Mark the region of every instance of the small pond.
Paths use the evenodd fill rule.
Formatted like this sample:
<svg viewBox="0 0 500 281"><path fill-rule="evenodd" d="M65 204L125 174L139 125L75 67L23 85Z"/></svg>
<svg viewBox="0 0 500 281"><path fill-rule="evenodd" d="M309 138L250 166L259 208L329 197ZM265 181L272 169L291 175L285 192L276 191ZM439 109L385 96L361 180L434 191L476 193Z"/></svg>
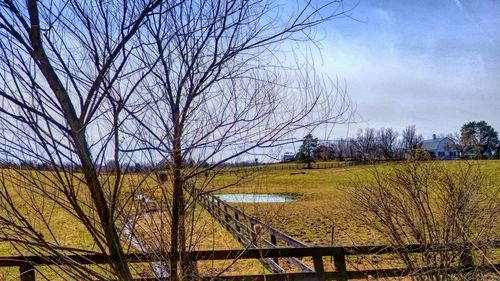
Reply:
<svg viewBox="0 0 500 281"><path fill-rule="evenodd" d="M279 203L290 202L297 201L293 197L281 195L271 194L218 194L214 196L228 203Z"/></svg>

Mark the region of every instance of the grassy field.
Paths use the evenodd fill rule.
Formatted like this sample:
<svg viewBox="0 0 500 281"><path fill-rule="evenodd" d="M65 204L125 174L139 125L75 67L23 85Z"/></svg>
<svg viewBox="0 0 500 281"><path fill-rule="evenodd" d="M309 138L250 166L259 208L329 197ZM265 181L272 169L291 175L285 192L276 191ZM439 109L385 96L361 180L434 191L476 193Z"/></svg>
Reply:
<svg viewBox="0 0 500 281"><path fill-rule="evenodd" d="M356 179L367 179L374 167L369 165L311 169L301 169L299 164L291 164L264 165L254 173L255 169L247 168L242 169L247 178L237 185L217 192L220 193L248 193L289 195L295 198L296 202L260 204L238 204L241 208L282 231L310 245L328 246L333 245L353 245L386 244L384 238L358 222L347 199L348 193L353 187L352 182ZM78 221L59 208L55 207L50 209L50 227L62 245L93 250L94 246L85 229ZM195 226L198 249L234 249L243 247L204 210L196 209L197 221ZM236 262L227 273L237 273L256 274L264 271L262 265L254 260ZM500 182L500 161L480 161L483 172L491 177L494 182ZM200 264L201 271L205 273L217 272L226 267L230 262L205 262ZM217 175L213 183L215 187L234 182L238 177L232 172ZM17 254L9 243L0 243L0 255L4 256ZM0 281L3 274L10 276L17 274L17 269L0 271ZM36 200L21 192L17 200ZM388 169L392 164L377 164L377 169ZM336 166L334 162L318 164L319 167ZM452 168L457 162L451 161L444 163ZM237 168L227 168L237 172ZM50 279L58 279L49 274Z"/></svg>
<svg viewBox="0 0 500 281"><path fill-rule="evenodd" d="M347 200L348 192L352 187L353 180L362 180L367 178L375 167L370 165L362 165L342 168L318 169L311 170L294 168L290 169L263 170L237 186L222 190L218 193L247 193L292 195L296 202L280 203L238 204L241 208L283 231L311 245L353 245L386 244L384 238L359 223L355 218L354 211ZM500 160L476 161L473 164L480 164L483 172L491 177L494 182L500 182ZM234 175L225 174L216 178L213 186L221 186L237 179ZM443 163L451 168L457 165L457 160ZM378 164L377 169L383 169L389 168L391 164Z"/></svg>
<svg viewBox="0 0 500 281"><path fill-rule="evenodd" d="M51 241L57 240L60 246L89 250L97 250L90 235L82 223L64 209L49 200L45 200L42 195L29 191L30 183L24 182L25 178L44 180L40 175L45 172L37 173L29 171L16 171L6 169L1 171L4 177L9 179L6 186L19 212L23 213L33 227L41 234ZM196 213L196 222L194 226L193 242L197 249L239 249L243 246L235 239L205 211L197 206ZM244 260L237 262L226 271L227 274L247 272L251 274L267 272L257 260ZM201 273L206 274L214 272L218 273L229 265L232 261L218 261L216 262L200 262L199 267ZM22 253L30 253L22 248L16 247L8 242L0 242L0 256L16 256ZM46 267L38 267L41 272L36 280L67 280L63 277L58 276L59 271L55 272ZM13 280L18 278L19 268L0 268L0 280ZM142 273L149 270L147 264L139 264L132 269L138 272L139 276L148 277ZM133 186L141 179L143 175L128 175L126 180ZM89 195L84 186L80 192L81 200L87 200ZM134 252L139 249L130 248L129 252ZM53 189L46 188L54 193ZM43 219L48 224L42 223ZM167 238L168 233L164 233Z"/></svg>

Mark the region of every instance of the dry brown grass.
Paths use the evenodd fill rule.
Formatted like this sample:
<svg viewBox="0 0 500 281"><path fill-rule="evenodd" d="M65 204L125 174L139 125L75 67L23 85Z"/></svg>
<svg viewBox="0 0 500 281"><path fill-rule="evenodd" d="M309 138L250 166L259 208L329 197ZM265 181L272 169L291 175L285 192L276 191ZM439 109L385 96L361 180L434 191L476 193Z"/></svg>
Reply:
<svg viewBox="0 0 500 281"><path fill-rule="evenodd" d="M296 169L286 170L274 170L264 171L256 175L250 180L235 187L229 188L219 192L226 193L292 194L298 201L285 203L257 204L238 204L241 208L287 233L309 244L326 246L331 245L358 245L383 244L387 242L384 238L367 227L359 224L350 210L352 209L348 200L348 191L352 190L354 181L368 177L373 167L369 165L342 168L303 170L299 174ZM474 164L481 164L482 171L491 177L493 181L500 183L500 161L496 160L478 161ZM229 175L221 175L213 182L214 186L222 185L235 180L235 176ZM380 164L376 167L383 170L390 167L391 164ZM458 163L454 161L444 163L451 169Z"/></svg>

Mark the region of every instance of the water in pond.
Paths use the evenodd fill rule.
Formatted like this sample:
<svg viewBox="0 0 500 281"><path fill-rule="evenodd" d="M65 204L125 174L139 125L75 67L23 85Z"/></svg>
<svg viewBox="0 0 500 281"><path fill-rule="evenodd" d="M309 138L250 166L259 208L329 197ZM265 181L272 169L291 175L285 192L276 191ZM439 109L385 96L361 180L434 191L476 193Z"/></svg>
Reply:
<svg viewBox="0 0 500 281"><path fill-rule="evenodd" d="M275 203L292 202L296 200L291 197L287 196L271 194L219 194L215 196L224 201L230 203Z"/></svg>

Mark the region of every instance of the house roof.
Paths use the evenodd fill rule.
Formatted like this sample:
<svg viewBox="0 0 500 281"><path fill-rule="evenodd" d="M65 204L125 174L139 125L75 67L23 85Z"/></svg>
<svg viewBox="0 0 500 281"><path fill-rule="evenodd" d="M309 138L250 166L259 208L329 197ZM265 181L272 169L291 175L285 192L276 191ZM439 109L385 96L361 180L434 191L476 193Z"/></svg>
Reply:
<svg viewBox="0 0 500 281"><path fill-rule="evenodd" d="M439 138L423 140L421 144L421 147L423 150L430 151L436 150L441 142L442 141L446 139L454 143L451 139L447 137L442 137L444 138Z"/></svg>

